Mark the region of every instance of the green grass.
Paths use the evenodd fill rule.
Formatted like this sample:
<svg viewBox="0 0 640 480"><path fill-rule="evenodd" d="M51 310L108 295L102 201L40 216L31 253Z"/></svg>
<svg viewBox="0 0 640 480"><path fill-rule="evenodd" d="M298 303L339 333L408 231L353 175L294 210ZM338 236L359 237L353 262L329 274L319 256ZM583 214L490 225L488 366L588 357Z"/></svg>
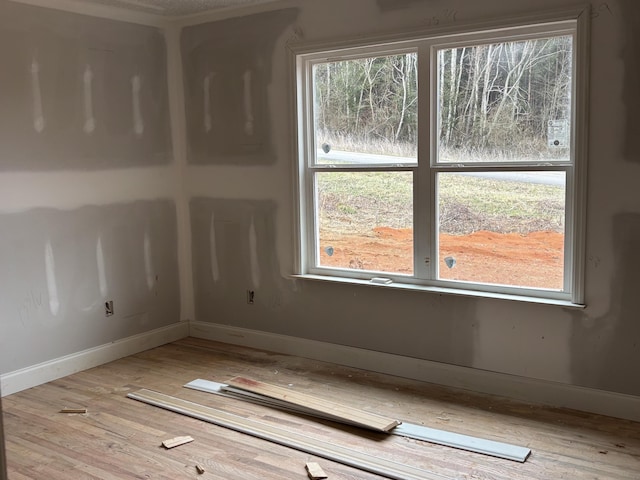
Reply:
<svg viewBox="0 0 640 480"><path fill-rule="evenodd" d="M439 193L440 221L441 233L464 234L479 230L488 230L504 233L526 233L543 230L563 232L564 228L564 189L556 186L498 180L452 174L440 175ZM387 226L395 228L410 228L413 222L412 211L412 174L407 172L328 172L318 174L321 228L339 232L362 233L370 231L374 226Z"/></svg>

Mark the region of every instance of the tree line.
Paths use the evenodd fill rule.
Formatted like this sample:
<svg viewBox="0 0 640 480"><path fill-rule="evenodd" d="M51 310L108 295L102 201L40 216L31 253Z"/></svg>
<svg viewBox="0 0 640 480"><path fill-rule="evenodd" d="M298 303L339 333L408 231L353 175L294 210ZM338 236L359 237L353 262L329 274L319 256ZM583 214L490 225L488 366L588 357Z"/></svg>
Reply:
<svg viewBox="0 0 640 480"><path fill-rule="evenodd" d="M567 122L571 115L572 51L572 36L560 36L550 38L479 45L439 50L437 75L439 136L441 150L479 152L496 154L516 146L522 150L542 152L547 148L547 135L550 123ZM316 127L318 140L338 143L403 145L415 151L418 133L418 57L414 52L406 54L365 58L319 64L314 67Z"/></svg>

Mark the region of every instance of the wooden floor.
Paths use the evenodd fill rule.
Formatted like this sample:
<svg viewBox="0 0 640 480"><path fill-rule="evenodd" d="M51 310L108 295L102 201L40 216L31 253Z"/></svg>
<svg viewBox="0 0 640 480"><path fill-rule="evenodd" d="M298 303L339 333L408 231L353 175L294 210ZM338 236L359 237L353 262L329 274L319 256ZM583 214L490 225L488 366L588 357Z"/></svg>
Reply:
<svg viewBox="0 0 640 480"><path fill-rule="evenodd" d="M227 479L258 480L307 479L304 463L317 460L331 479L379 479L381 477L125 398L127 393L144 387L203 404L380 457L435 472L452 479L528 480L589 479L640 479L640 423L572 411L539 407L325 363L189 338L3 398L9 480L32 479ZM223 382L236 375L243 375L410 422L529 447L533 454L522 464L400 437L363 431L183 388L184 383L200 378ZM191 435L196 441L168 450L163 449L161 441L181 435ZM63 407L88 408L87 414L63 414L58 411ZM200 464L207 470L200 476L194 465Z"/></svg>

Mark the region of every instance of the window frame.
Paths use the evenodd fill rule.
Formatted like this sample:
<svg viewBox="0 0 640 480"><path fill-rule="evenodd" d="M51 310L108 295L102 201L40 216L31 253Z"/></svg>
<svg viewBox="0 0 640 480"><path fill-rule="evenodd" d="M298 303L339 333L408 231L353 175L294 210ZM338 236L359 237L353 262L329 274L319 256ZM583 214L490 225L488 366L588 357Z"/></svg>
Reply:
<svg viewBox="0 0 640 480"><path fill-rule="evenodd" d="M586 177L586 137L588 97L588 28L589 12L587 7L474 25L452 25L424 31L322 43L290 45L295 84L294 118L297 129L295 137L295 207L295 277L350 283L370 284L373 278L382 276L392 280L391 287L496 298L502 298L583 307ZM437 97L437 49L524 40L557 35L573 35L571 119L571 157L569 161L538 164L518 162L483 162L481 166L477 164L436 163L438 126ZM564 285L561 291L437 279L438 257L426 263L418 260L437 255L437 206L436 177L439 172L460 172L469 170L498 171L565 171L565 211ZM418 56L418 120L422 133L418 138L417 164L314 165L316 153L313 107L313 64L374 56L402 54L415 51ZM315 174L327 171L359 172L370 171L408 171L414 174L413 187L414 267L412 276L321 266L317 257L318 224L315 205Z"/></svg>

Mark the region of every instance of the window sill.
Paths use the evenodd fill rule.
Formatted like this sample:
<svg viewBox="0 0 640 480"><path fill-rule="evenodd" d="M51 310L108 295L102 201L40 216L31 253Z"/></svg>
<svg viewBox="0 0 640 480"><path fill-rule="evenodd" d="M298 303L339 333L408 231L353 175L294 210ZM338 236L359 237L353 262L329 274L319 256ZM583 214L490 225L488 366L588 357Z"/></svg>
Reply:
<svg viewBox="0 0 640 480"><path fill-rule="evenodd" d="M436 294L453 295L468 297L494 299L514 301L537 304L558 306L567 308L582 309L586 308L586 305L573 303L571 301L565 300L506 294L460 289L392 282L387 284L375 283L369 280L322 275L304 274L291 275L291 277L296 279L345 284L358 285L401 290L418 291Z"/></svg>

